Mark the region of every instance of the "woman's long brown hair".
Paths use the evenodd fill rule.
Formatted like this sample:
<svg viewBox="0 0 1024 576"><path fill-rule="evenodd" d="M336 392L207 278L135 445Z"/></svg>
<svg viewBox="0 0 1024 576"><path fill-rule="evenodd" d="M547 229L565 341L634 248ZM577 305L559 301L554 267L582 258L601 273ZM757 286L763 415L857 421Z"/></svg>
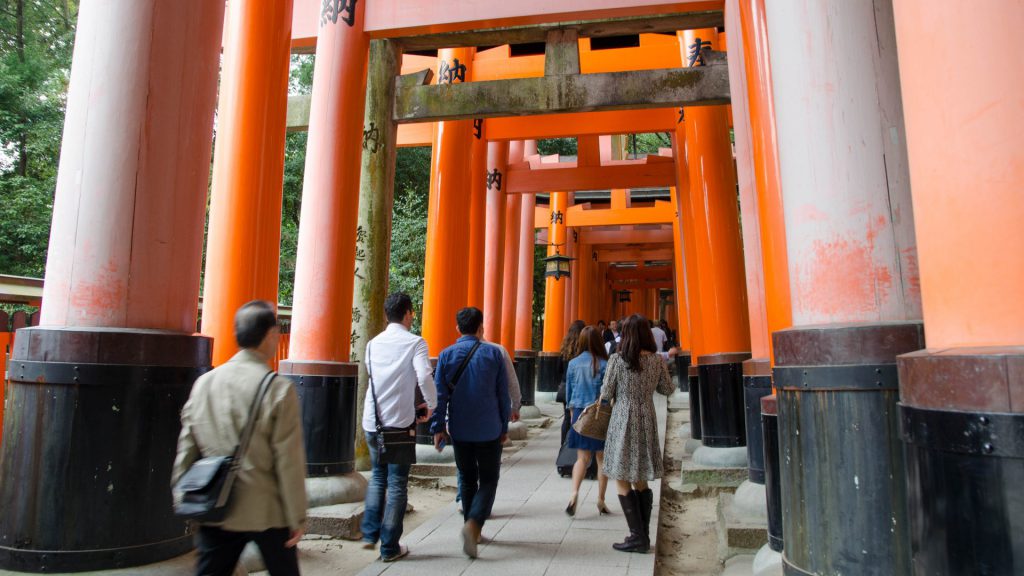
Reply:
<svg viewBox="0 0 1024 576"><path fill-rule="evenodd" d="M608 360L608 355L604 345L603 339L597 329L592 326L586 326L581 332L578 339L577 347L578 353L589 352L592 357L592 371L594 377L600 372L600 359Z"/></svg>
<svg viewBox="0 0 1024 576"><path fill-rule="evenodd" d="M578 346L579 335L585 326L585 323L581 320L576 320L571 324L567 333L562 343L560 352L563 360L567 362L580 354L582 350Z"/></svg>
<svg viewBox="0 0 1024 576"><path fill-rule="evenodd" d="M643 315L635 314L628 317L621 328L621 343L617 351L625 361L629 370L636 371L640 370L641 351L658 352L649 321Z"/></svg>

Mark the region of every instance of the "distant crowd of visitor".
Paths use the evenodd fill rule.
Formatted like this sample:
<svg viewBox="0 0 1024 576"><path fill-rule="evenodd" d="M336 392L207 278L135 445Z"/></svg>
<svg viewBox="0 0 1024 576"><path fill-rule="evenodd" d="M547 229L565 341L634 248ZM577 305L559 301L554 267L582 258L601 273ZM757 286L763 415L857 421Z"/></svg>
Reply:
<svg viewBox="0 0 1024 576"><path fill-rule="evenodd" d="M372 465L361 527L364 548L380 547L381 561L393 562L406 556L410 549L401 542L410 470L415 460L416 423L428 423L437 451L451 444L459 477L459 496L464 522L461 532L463 553L476 559L483 527L490 515L497 491L503 445L507 442L509 423L519 419L521 393L512 360L504 347L483 341L483 313L475 307L462 308L454 319L460 338L441 353L432 369L425 339L410 332L414 313L410 296L398 292L385 299L386 329L367 343L364 356L369 383L361 422ZM237 310L234 328L240 351L228 362L198 378L181 413L182 426L172 480L176 500L182 499L180 481L200 459L234 455L240 460L223 521L199 523L197 575L231 575L247 542L256 542L271 576L300 574L295 546L304 534L306 509L305 475L306 469L298 396L290 380L268 370L280 336L273 305L255 300ZM602 515L611 513L604 502L608 478L613 479L630 535L613 548L629 552L648 552L653 494L647 483L662 476L662 462L653 393L672 394L673 388L665 361L676 354L674 334L663 320L658 327L639 314L621 320L589 326L578 320L572 324L563 342L564 381L557 394L565 409L562 432L563 449L577 452L572 469L572 491L566 513L575 516L580 485L593 458L597 460L599 488L597 510ZM572 428L588 406L611 406L604 441L584 435ZM251 428L250 438L242 439L243 431Z"/></svg>

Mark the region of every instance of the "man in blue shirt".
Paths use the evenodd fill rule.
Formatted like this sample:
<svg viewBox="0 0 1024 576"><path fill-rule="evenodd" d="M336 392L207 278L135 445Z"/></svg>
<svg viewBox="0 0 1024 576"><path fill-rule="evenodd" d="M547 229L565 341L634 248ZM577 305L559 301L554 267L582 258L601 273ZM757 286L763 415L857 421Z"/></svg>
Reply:
<svg viewBox="0 0 1024 576"><path fill-rule="evenodd" d="M431 427L436 449L442 450L446 430L451 439L457 467L462 477L462 496L465 522L462 532L463 550L470 558L476 558L481 529L490 514L495 497L499 476L502 446L507 440L508 423L511 412L511 403L503 356L495 346L481 345L483 314L478 308L468 307L458 311L456 319L461 338L440 353L435 371L435 383L438 394L438 402Z"/></svg>

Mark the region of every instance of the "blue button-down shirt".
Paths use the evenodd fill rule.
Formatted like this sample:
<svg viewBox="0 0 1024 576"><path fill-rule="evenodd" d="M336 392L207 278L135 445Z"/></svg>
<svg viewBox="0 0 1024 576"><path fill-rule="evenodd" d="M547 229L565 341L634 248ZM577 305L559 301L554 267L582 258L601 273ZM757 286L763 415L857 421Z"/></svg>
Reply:
<svg viewBox="0 0 1024 576"><path fill-rule="evenodd" d="M603 382L607 360L599 359L599 372L595 375L593 371L592 360L593 356L585 351L569 362L566 375L566 389L567 407L581 409L594 403L599 396Z"/></svg>
<svg viewBox="0 0 1024 576"><path fill-rule="evenodd" d="M454 388L454 393L449 394L449 385L463 360L478 340L477 336L463 335L454 344L441 352L435 371L435 380L438 396L438 403L431 426L431 433L443 432L446 424L452 440L460 442L483 442L495 440L507 431L511 407L506 371L501 353L496 347L483 344L477 348Z"/></svg>

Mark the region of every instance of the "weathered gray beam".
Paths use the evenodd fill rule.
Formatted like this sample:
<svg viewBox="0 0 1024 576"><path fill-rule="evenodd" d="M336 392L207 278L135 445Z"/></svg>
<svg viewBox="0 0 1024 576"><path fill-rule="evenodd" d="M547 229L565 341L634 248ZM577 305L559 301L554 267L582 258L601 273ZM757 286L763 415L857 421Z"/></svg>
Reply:
<svg viewBox="0 0 1024 576"><path fill-rule="evenodd" d="M288 132L300 132L308 130L311 107L311 94L298 94L296 95L289 95L287 104L286 125Z"/></svg>
<svg viewBox="0 0 1024 576"><path fill-rule="evenodd" d="M580 63L578 37L576 29L557 29L548 32L546 39L545 62L545 76L559 76L580 74Z"/></svg>
<svg viewBox="0 0 1024 576"><path fill-rule="evenodd" d="M730 97L727 64L697 67L556 76L421 86L409 86L397 90L394 117L398 123L574 112L728 104Z"/></svg>
<svg viewBox="0 0 1024 576"><path fill-rule="evenodd" d="M363 360L366 343L385 328L384 301L387 296L395 164L397 145L397 124L392 120L396 81L401 63L401 47L387 40L371 40L370 49L362 145L361 168L356 236L356 262L352 316L351 362ZM365 364L361 361L357 394L357 422L361 422L363 407L368 381ZM368 455L362 435L357 435L357 456L364 465Z"/></svg>
<svg viewBox="0 0 1024 576"><path fill-rule="evenodd" d="M723 11L701 11L697 12L657 15L651 15L613 19L584 20L444 33L395 38L393 40L400 43L406 51L415 51L445 48L491 46L540 42L545 42L549 31L561 28L575 28L580 37L602 37L661 32L669 33L679 30L709 28L724 26Z"/></svg>

